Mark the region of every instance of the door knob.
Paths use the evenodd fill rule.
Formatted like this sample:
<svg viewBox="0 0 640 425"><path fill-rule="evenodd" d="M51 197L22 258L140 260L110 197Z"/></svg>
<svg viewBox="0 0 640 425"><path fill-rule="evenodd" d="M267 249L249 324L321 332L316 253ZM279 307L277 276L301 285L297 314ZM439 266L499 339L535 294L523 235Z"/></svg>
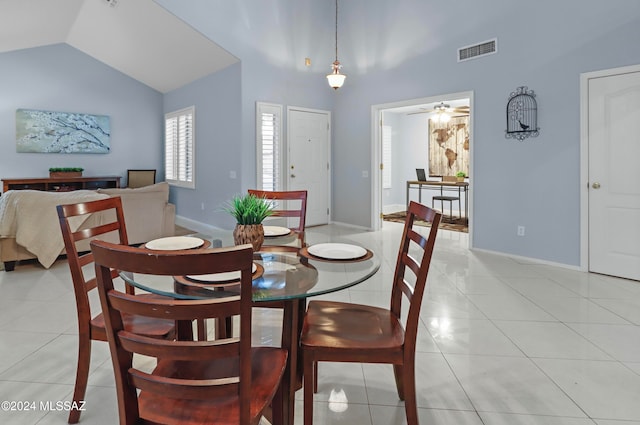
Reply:
<svg viewBox="0 0 640 425"><path fill-rule="evenodd" d="M296 176L293 174L291 174L291 178L295 178Z"/></svg>
<svg viewBox="0 0 640 425"><path fill-rule="evenodd" d="M595 181L592 185L592 188L595 189L599 189L601 187L600 183L596 182Z"/></svg>

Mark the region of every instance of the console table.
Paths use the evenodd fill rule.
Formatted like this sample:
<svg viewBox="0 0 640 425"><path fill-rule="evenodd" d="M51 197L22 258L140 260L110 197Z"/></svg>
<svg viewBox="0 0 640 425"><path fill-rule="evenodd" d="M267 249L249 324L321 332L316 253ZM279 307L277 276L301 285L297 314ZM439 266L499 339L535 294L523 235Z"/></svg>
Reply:
<svg viewBox="0 0 640 425"><path fill-rule="evenodd" d="M418 192L419 202L421 203L422 190L423 186L429 189L438 189L442 195L442 189L457 190L458 192L458 196L460 196L462 191L464 192L465 206L464 204L465 213L464 217L468 220L468 194L469 182L460 182L428 181L419 181L406 181L406 201L408 206L409 200L410 189L418 188Z"/></svg>
<svg viewBox="0 0 640 425"><path fill-rule="evenodd" d="M107 176L105 177L80 177L58 178L22 178L2 179L3 185L3 192L10 190L23 190L27 189L31 190L52 191L68 191L84 189L87 190L94 190L100 188L120 188L120 176Z"/></svg>

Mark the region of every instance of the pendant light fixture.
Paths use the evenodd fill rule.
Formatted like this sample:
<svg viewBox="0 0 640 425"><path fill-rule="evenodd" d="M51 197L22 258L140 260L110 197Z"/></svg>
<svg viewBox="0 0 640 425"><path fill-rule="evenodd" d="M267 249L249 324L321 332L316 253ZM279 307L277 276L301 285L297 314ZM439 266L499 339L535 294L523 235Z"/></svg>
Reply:
<svg viewBox="0 0 640 425"><path fill-rule="evenodd" d="M336 90L341 87L344 83L346 75L340 73L340 69L342 66L338 59L338 0L336 0L335 5L335 12L336 16L335 21L335 46L336 58L332 65L332 72L326 76L328 81L329 85Z"/></svg>

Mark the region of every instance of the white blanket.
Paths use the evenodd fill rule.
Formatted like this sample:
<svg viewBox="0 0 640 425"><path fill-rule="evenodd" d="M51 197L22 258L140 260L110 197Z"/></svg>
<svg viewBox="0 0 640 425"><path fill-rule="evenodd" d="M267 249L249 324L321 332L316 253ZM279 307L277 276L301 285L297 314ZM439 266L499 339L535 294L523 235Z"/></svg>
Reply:
<svg viewBox="0 0 640 425"><path fill-rule="evenodd" d="M56 205L76 203L108 198L108 195L86 190L66 192L51 192L27 190L10 190L0 195L0 237L15 237L18 244L24 247L36 256L38 260L45 268L49 268L64 249L64 244L56 209ZM73 218L70 223L73 232L77 230L90 215L86 215Z"/></svg>

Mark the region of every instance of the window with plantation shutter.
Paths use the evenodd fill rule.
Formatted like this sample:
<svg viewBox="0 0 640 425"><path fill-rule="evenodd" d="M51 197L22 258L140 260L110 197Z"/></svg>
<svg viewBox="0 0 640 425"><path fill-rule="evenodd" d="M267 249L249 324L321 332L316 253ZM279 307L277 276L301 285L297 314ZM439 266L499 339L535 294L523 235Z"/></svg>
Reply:
<svg viewBox="0 0 640 425"><path fill-rule="evenodd" d="M261 190L274 191L282 190L282 142L281 138L282 106L279 105L257 102L256 107L257 168L257 188Z"/></svg>
<svg viewBox="0 0 640 425"><path fill-rule="evenodd" d="M383 189L392 189L392 127L385 125L382 128L382 159L383 167L382 171Z"/></svg>
<svg viewBox="0 0 640 425"><path fill-rule="evenodd" d="M189 188L195 188L195 140L194 136L195 116L195 107L191 107L165 114L165 177L167 182L172 185Z"/></svg>

